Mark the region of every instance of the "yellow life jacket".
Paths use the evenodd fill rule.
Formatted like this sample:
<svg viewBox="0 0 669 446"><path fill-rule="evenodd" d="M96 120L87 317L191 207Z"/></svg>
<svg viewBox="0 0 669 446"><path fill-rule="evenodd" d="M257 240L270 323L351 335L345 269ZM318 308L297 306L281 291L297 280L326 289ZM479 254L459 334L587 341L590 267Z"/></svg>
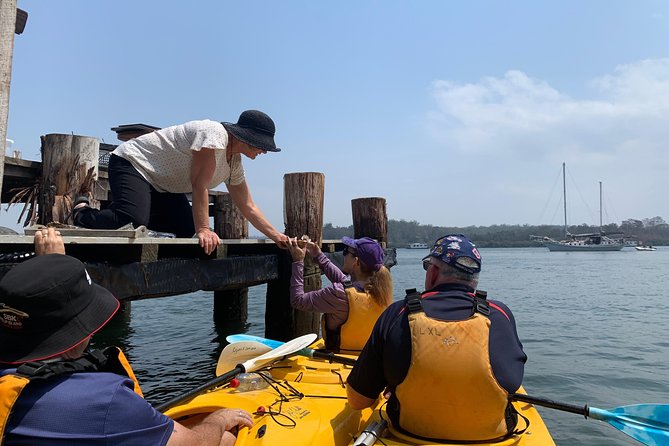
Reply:
<svg viewBox="0 0 669 446"><path fill-rule="evenodd" d="M429 318L423 311L420 293L407 297L407 305L412 347L411 362L406 378L396 387L396 396L399 402L399 428L409 434L429 439L457 441L488 441L502 438L510 434L515 426L507 426L506 413L508 404L508 393L497 381L493 373L489 357L489 334L490 326L488 301L475 296L473 315L461 321L445 321Z"/></svg>
<svg viewBox="0 0 669 446"><path fill-rule="evenodd" d="M323 336L325 341L326 349L337 352L355 352L359 353L363 348L368 339L377 320L386 307L377 303L366 291L359 291L353 286L349 284L345 289L347 296L349 308L348 315L346 322L336 329L332 330L327 329L326 324L326 314L322 319L322 328Z"/></svg>
<svg viewBox="0 0 669 446"><path fill-rule="evenodd" d="M121 350L116 347L109 347L103 351L94 350L76 360L52 362L31 362L20 365L14 373L0 376L0 444L3 444L4 434L12 409L24 388L31 382L42 381L67 374L85 372L107 372L129 377L134 383L134 391L143 397L139 384L127 359Z"/></svg>

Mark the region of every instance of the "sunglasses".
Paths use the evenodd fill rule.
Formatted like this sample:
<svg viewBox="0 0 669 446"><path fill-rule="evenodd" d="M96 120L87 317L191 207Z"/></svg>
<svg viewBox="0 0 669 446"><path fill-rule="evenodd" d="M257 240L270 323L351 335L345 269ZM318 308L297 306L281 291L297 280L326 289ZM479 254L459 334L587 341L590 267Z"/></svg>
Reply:
<svg viewBox="0 0 669 446"><path fill-rule="evenodd" d="M428 259L424 259L422 262L423 269L426 271L428 271L428 270L433 264L429 258Z"/></svg>
<svg viewBox="0 0 669 446"><path fill-rule="evenodd" d="M343 256L352 255L350 256L356 257L356 252L347 246L346 245L343 249L342 254L343 252Z"/></svg>

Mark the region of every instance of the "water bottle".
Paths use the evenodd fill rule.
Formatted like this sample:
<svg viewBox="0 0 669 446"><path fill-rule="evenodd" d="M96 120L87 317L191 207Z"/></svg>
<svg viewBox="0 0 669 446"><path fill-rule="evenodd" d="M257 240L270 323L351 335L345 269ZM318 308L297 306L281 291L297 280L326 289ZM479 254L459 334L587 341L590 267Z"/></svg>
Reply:
<svg viewBox="0 0 669 446"><path fill-rule="evenodd" d="M230 382L230 386L234 388L239 392L243 392L263 389L269 387L269 382L258 373L240 373ZM268 378L270 377L265 373L261 372Z"/></svg>

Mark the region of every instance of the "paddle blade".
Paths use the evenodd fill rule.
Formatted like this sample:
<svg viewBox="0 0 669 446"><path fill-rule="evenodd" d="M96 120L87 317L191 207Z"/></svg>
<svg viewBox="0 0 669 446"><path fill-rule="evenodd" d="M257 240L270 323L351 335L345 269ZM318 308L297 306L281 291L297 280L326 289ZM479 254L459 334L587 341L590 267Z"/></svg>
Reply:
<svg viewBox="0 0 669 446"><path fill-rule="evenodd" d="M249 359L249 360L242 363L242 365L246 371L254 370L277 359L287 355L293 354L306 347L315 341L318 336L315 334L307 334L287 342L272 350L256 358Z"/></svg>
<svg viewBox="0 0 669 446"><path fill-rule="evenodd" d="M245 342L238 342L227 345L220 354L216 368L216 376L220 376L239 365L249 360L260 356L272 350L272 348L257 342L247 341Z"/></svg>
<svg viewBox="0 0 669 446"><path fill-rule="evenodd" d="M669 444L669 405L663 404L637 404L639 405L620 406L608 411L591 407L588 416L608 423L632 438L646 445L665 445Z"/></svg>
<svg viewBox="0 0 669 446"><path fill-rule="evenodd" d="M250 341L258 342L266 345L273 349L278 347L284 344L284 342L268 339L257 336L245 334L234 334L226 336L226 341L230 343Z"/></svg>

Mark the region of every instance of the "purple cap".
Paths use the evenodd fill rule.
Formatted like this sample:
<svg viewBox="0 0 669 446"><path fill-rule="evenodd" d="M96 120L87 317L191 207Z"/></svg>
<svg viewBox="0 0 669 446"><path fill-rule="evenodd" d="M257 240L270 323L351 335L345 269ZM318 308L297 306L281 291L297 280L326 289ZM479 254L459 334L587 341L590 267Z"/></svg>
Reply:
<svg viewBox="0 0 669 446"><path fill-rule="evenodd" d="M384 250L376 241L370 238L366 237L359 239L353 239L349 237L343 237L341 242L345 245L354 249L356 253L356 257L369 268L374 271L378 271L384 263Z"/></svg>
<svg viewBox="0 0 669 446"><path fill-rule="evenodd" d="M481 270L481 256L476 247L477 246L463 234L450 234L442 237L435 241L434 245L424 260L430 257L434 257L463 272L470 274L478 274Z"/></svg>

